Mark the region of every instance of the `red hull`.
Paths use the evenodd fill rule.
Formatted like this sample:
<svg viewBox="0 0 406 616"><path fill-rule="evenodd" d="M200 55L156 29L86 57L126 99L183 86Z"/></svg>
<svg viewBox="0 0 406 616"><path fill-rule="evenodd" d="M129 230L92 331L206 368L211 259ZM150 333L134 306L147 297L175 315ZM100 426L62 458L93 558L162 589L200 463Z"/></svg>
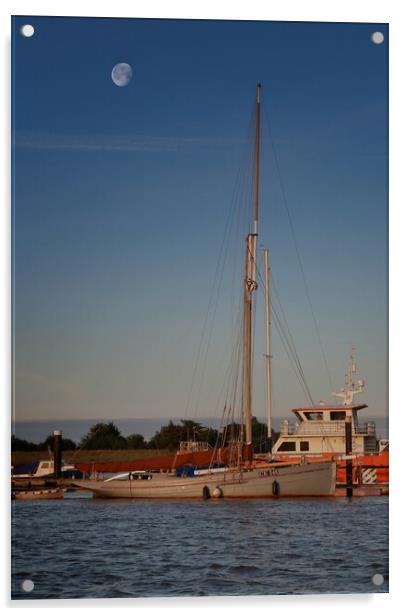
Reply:
<svg viewBox="0 0 406 616"><path fill-rule="evenodd" d="M385 451L381 453L373 455L361 455L357 456L352 460L353 466L353 483L361 483L365 482L365 478L369 475L374 479L372 483L389 484L389 453ZM346 483L346 460L340 459L336 454L327 453L323 454L306 456L306 460L310 462L314 462L322 460L336 459L337 467L337 483ZM281 461L299 462L301 458L300 456L278 455L277 459ZM361 474L364 470L364 479L361 479Z"/></svg>

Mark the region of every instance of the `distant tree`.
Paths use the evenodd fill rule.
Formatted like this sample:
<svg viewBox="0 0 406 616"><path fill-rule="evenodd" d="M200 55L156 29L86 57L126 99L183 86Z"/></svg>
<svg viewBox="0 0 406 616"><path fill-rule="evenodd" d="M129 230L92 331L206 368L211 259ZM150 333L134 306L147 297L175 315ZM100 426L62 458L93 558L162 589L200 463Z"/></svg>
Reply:
<svg viewBox="0 0 406 616"><path fill-rule="evenodd" d="M252 419L252 434L253 448L255 452L264 452L269 450L269 444L267 436L267 424L261 422L254 416ZM223 428L221 439L226 444L238 440L241 436L241 428L245 433L245 429L241 427L241 424L233 422ZM275 443L279 433L277 433L272 430L272 442Z"/></svg>
<svg viewBox="0 0 406 616"><path fill-rule="evenodd" d="M254 451L259 452L264 452L269 450L270 443L268 437L268 427L265 423L258 421L256 417L253 417L252 423L253 437L253 441ZM272 444L275 443L279 436L279 432L275 432L272 428Z"/></svg>
<svg viewBox="0 0 406 616"><path fill-rule="evenodd" d="M169 449L176 450L178 447L181 440L182 432L182 425L176 425L171 419L168 424L161 427L150 440L148 444L149 448L162 449Z"/></svg>
<svg viewBox="0 0 406 616"><path fill-rule="evenodd" d="M93 450L98 449L127 449L127 440L123 437L118 429L113 422L105 423L100 422L93 425L85 436L81 440L79 446L80 448Z"/></svg>
<svg viewBox="0 0 406 616"><path fill-rule="evenodd" d="M272 445L274 445L277 441L278 440L280 435L280 431L274 431L272 428Z"/></svg>
<svg viewBox="0 0 406 616"><path fill-rule="evenodd" d="M218 434L218 430L215 429L210 427L209 428L203 427L200 431L199 433L198 431L199 440L203 440L208 442L211 447L213 447L217 444Z"/></svg>
<svg viewBox="0 0 406 616"><path fill-rule="evenodd" d="M206 428L199 423L192 420L181 420L180 424L175 424L171 419L169 423L161 427L150 440L148 444L149 448L177 450L181 441L208 441L212 446L216 444L218 431L211 428Z"/></svg>
<svg viewBox="0 0 406 616"><path fill-rule="evenodd" d="M143 435L139 434L131 434L133 435L129 435L126 439L127 443L127 448L130 449L143 449L147 448L147 443L145 440Z"/></svg>
<svg viewBox="0 0 406 616"><path fill-rule="evenodd" d="M38 449L38 445L35 444L26 440L18 438L14 435L12 435L11 438L11 451L35 451Z"/></svg>
<svg viewBox="0 0 406 616"><path fill-rule="evenodd" d="M258 452L262 451L263 452L267 450L267 433L268 429L267 424L261 422L254 416L252 419L252 433L253 445L254 451Z"/></svg>
<svg viewBox="0 0 406 616"><path fill-rule="evenodd" d="M74 450L77 448L77 444L72 440L67 438L62 438L62 450L68 451L69 450Z"/></svg>
<svg viewBox="0 0 406 616"><path fill-rule="evenodd" d="M36 447L40 450L49 450L53 451L53 445L54 439L53 435L48 435L46 439ZM75 442L71 439L61 438L61 445L62 451L74 450L77 446Z"/></svg>

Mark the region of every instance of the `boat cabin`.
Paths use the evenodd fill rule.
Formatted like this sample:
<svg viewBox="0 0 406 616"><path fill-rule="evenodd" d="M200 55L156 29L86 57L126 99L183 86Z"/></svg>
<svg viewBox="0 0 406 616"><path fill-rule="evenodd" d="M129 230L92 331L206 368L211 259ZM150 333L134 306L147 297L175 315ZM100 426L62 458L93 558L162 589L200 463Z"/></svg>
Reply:
<svg viewBox="0 0 406 616"><path fill-rule="evenodd" d="M54 462L51 458L50 460L42 460L34 462L30 464L20 465L12 468L12 476L20 478L43 478L52 477L54 473ZM74 465L66 463L62 461L61 473L63 478L80 478L82 474Z"/></svg>
<svg viewBox="0 0 406 616"><path fill-rule="evenodd" d="M352 428L352 453L357 454L368 454L379 453L379 441L377 440L375 423L371 421L360 423L358 417L358 411L367 408L367 404L350 404L348 405L326 406L296 408L292 410L296 420L294 427L288 420L281 421L280 436L272 449L272 454L295 454L345 454L346 449L345 442L345 428L346 418L351 418Z"/></svg>

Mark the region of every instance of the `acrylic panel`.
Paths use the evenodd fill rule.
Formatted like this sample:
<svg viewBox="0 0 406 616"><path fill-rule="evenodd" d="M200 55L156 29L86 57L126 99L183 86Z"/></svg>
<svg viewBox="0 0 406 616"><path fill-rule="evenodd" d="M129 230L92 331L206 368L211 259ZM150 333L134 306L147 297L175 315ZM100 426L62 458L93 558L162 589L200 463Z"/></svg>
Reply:
<svg viewBox="0 0 406 616"><path fill-rule="evenodd" d="M145 19L15 16L12 20L12 135L13 349L11 589L12 599L112 598L388 592L388 507L389 481L387 316L388 38L388 24Z"/></svg>

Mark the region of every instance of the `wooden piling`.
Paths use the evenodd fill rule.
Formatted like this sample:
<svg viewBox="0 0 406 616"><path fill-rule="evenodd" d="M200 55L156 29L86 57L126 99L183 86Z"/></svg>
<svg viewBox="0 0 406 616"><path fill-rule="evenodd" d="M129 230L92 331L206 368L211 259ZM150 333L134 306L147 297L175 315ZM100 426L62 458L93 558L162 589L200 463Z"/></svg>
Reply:
<svg viewBox="0 0 406 616"><path fill-rule="evenodd" d="M57 480L61 478L62 472L62 451L61 440L62 438L61 431L57 430L53 430L53 444L54 466L54 478Z"/></svg>
<svg viewBox="0 0 406 616"><path fill-rule="evenodd" d="M353 497L353 465L351 456L352 452L352 417L346 417L345 422L345 435L346 457L346 493L347 497Z"/></svg>

